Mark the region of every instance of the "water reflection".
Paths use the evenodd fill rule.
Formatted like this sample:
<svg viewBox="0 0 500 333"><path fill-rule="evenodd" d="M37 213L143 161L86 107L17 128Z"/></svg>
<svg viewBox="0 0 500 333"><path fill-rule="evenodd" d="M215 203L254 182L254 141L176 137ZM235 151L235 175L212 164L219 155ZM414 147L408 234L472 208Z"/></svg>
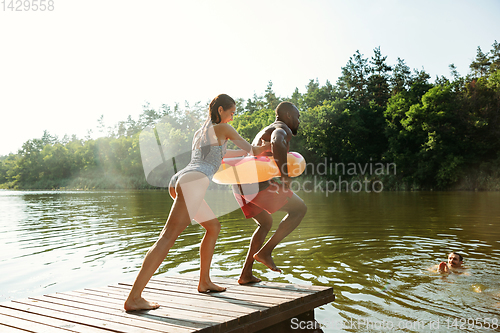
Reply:
<svg viewBox="0 0 500 333"><path fill-rule="evenodd" d="M500 318L500 218L499 193L449 192L388 193L336 193L327 197L320 193L299 193L309 207L306 217L297 230L284 240L275 250L275 260L284 274L273 273L260 264L255 264L255 273L263 279L285 282L334 286L336 301L320 308L316 313L318 321L324 324L325 332L336 331L334 323L352 320L384 320L388 322L442 320L460 318ZM35 192L0 191L0 301L133 280L146 252L156 239L167 217L172 201L165 191ZM222 228L213 262L212 275L238 277L250 238L255 226L252 221L244 219L240 210L221 217ZM203 229L192 224L181 235L158 272L172 274L197 271L199 263L198 248ZM433 273L426 269L443 260L451 249L464 254L464 264L469 267L469 275ZM344 327L343 331L381 331L362 328ZM283 214L276 213L275 228ZM411 326L407 331L422 331Z"/></svg>

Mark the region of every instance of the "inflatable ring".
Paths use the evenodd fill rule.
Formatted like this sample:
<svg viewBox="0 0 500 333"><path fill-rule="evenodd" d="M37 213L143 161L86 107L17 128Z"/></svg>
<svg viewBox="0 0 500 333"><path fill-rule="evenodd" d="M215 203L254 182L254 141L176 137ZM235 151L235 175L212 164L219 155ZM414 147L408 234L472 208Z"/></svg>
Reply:
<svg viewBox="0 0 500 333"><path fill-rule="evenodd" d="M266 181L281 174L272 156L243 156L245 157L224 158L218 170L213 177L213 181L219 184L248 184ZM289 152L287 155L287 160L288 176L293 177L298 176L304 172L306 164L302 155L296 152Z"/></svg>

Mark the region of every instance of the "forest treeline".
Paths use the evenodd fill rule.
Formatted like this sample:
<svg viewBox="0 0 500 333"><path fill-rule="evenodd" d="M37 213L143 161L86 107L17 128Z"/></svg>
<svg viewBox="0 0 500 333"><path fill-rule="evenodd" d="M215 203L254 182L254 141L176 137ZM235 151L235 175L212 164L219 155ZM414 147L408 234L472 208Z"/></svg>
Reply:
<svg viewBox="0 0 500 333"><path fill-rule="evenodd" d="M437 77L431 83L431 77L425 70L411 69L399 57L396 64L388 64L379 46L369 59L357 51L342 69L342 73L334 85L328 81L322 86L317 80L310 80L303 94L296 88L291 96L283 97L275 95L270 81L264 94L237 100L237 113L232 124L245 139L251 141L258 131L274 120L274 109L283 99L293 102L301 112L301 123L299 133L292 141L291 150L301 152L309 164L330 163L364 165L380 163L396 165L396 173L370 173L342 175L346 178L383 182L385 189L416 190L437 189L500 190L500 45L496 40L489 52L484 52L478 47L476 56L470 65L470 73L462 77L452 63L449 67L452 79ZM99 188L153 188L146 181L142 166L139 139L141 131L166 120L169 140L173 145L190 143L194 132L205 118L207 105L199 102L194 105L153 107L145 104L142 114L135 121L131 116L111 127L106 127L102 116L99 122L102 135L99 139L70 137L58 138L45 131L42 138L27 140L17 153L0 157L0 186L4 188L35 189L74 188L88 189ZM330 172L321 176L336 180L339 174Z"/></svg>

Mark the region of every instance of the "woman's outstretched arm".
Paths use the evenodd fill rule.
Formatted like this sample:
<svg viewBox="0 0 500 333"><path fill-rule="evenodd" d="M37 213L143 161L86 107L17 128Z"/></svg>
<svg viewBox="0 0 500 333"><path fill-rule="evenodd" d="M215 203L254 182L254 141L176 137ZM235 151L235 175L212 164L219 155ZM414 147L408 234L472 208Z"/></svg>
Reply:
<svg viewBox="0 0 500 333"><path fill-rule="evenodd" d="M242 138L232 126L228 124L218 124L216 129L216 134L219 139L223 138L223 140L229 139L236 144L241 150L227 150L225 157L235 157L242 156L248 154L255 156L259 155L265 152L270 151L271 147L270 142L264 142L263 140L261 145L257 146L252 145Z"/></svg>

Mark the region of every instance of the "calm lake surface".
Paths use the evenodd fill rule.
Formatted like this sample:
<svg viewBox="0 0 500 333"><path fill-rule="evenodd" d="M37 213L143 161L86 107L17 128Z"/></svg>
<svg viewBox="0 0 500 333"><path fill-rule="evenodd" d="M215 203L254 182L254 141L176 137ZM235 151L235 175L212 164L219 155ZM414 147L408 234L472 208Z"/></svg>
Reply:
<svg viewBox="0 0 500 333"><path fill-rule="evenodd" d="M471 319L500 324L500 192L395 192L369 193L299 193L308 206L308 213L300 226L277 247L274 253L275 263L284 270L282 274L269 271L261 264L255 264L254 269L257 276L269 281L334 286L336 301L316 309L316 317L325 332L384 332L392 325L395 331L422 332L499 331L499 329L479 330ZM4 301L88 287L98 287L133 280L149 247L154 243L166 220L172 201L166 191L14 191L0 190L0 301ZM239 209L220 217L222 228L212 266L212 276L237 277L244 260L249 240L255 226L252 220L245 220ZM197 225L190 225L180 237L157 273L169 275L197 271L199 263L198 247L204 230ZM463 253L467 274L438 274L427 269L443 260L452 249ZM234 197L210 195L220 207ZM284 214L278 212L275 216L275 228Z"/></svg>

